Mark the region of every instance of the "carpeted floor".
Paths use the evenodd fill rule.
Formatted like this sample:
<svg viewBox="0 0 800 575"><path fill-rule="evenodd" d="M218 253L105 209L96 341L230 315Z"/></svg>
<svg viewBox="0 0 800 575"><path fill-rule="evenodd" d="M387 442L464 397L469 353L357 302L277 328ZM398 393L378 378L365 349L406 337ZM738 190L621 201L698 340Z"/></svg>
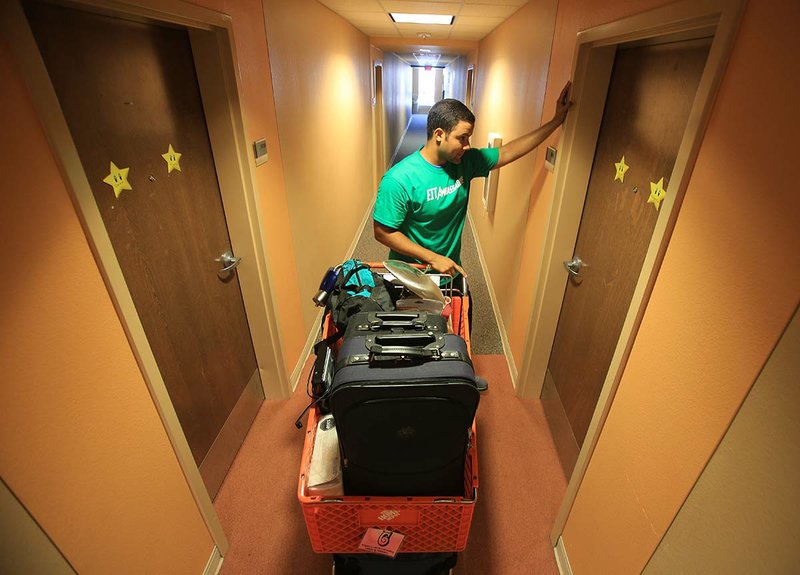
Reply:
<svg viewBox="0 0 800 575"><path fill-rule="evenodd" d="M408 155L418 150L425 144L427 137L427 114L413 114L409 122L406 133L396 151L393 160L393 165Z"/></svg>
<svg viewBox="0 0 800 575"><path fill-rule="evenodd" d="M558 573L549 539L549 534L566 487L540 402L516 398L503 356L485 355L474 357L477 372L490 380L492 389L481 397L477 418L479 461L479 497L467 548L459 557L456 575L521 575ZM264 403L214 503L230 545L221 573L225 575L275 574L284 575L329 574L331 569L331 557L312 553L296 492L304 432L296 429L293 422L308 401L304 387L299 387L288 401L273 400Z"/></svg>

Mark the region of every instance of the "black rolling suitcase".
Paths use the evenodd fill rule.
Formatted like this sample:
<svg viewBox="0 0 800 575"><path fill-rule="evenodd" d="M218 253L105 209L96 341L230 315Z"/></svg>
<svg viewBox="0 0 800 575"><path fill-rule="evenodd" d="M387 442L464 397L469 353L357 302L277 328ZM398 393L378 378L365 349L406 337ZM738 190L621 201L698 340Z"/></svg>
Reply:
<svg viewBox="0 0 800 575"><path fill-rule="evenodd" d="M389 332L353 329L343 341L337 356L335 373L329 396L329 405L336 422L343 467L344 488L347 495L403 496L446 495L464 495L464 465L469 432L479 400L473 369L465 341L459 336L432 330L399 328Z"/></svg>

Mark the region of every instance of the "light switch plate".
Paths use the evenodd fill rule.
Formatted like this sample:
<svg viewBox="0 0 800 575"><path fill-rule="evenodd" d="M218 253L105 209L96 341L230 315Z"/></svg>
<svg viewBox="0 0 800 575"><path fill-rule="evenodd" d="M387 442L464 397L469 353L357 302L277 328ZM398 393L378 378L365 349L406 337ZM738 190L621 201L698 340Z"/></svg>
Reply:
<svg viewBox="0 0 800 575"><path fill-rule="evenodd" d="M545 156L545 167L550 171L554 171L555 164L556 160L557 152L556 148L547 145Z"/></svg>
<svg viewBox="0 0 800 575"><path fill-rule="evenodd" d="M253 142L253 147L255 162L256 166L259 166L266 162L268 157L266 139L261 139Z"/></svg>

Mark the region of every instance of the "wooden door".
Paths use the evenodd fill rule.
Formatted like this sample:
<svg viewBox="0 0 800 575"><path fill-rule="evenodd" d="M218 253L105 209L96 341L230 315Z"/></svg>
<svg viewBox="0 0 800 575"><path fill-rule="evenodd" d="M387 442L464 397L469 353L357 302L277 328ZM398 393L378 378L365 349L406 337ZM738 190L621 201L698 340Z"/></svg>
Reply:
<svg viewBox="0 0 800 575"><path fill-rule="evenodd" d="M26 7L29 20L137 311L193 455L213 498L255 414L254 408L237 408L246 388L263 395L236 271L217 273L222 264L214 260L231 248L187 30L48 5L32 4ZM113 189L112 164L126 175L128 185ZM231 415L234 410L239 417L231 431ZM97 385L114 385L114 381L98 381ZM225 437L214 446L224 429Z"/></svg>
<svg viewBox="0 0 800 575"><path fill-rule="evenodd" d="M583 444L626 317L659 213L660 203L651 194L651 184L667 188L711 43L711 38L619 49L616 56L574 253L584 263L579 276L568 280L548 368L548 377L554 384L578 448Z"/></svg>

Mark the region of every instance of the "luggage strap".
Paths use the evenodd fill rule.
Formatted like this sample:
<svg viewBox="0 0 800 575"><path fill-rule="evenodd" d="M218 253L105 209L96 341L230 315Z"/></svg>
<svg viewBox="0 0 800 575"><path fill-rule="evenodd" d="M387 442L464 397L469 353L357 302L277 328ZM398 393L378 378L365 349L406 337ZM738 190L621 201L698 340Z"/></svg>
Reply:
<svg viewBox="0 0 800 575"><path fill-rule="evenodd" d="M362 365L366 364L376 366L383 364L397 364L401 362L408 363L423 363L429 361L463 361L472 367L472 361L468 355L459 351L443 351L436 354L425 355L419 354L415 348L392 348L384 347L383 353L354 354L347 357L336 362L335 367L335 372L343 368L355 365ZM406 352L411 349L411 353Z"/></svg>

